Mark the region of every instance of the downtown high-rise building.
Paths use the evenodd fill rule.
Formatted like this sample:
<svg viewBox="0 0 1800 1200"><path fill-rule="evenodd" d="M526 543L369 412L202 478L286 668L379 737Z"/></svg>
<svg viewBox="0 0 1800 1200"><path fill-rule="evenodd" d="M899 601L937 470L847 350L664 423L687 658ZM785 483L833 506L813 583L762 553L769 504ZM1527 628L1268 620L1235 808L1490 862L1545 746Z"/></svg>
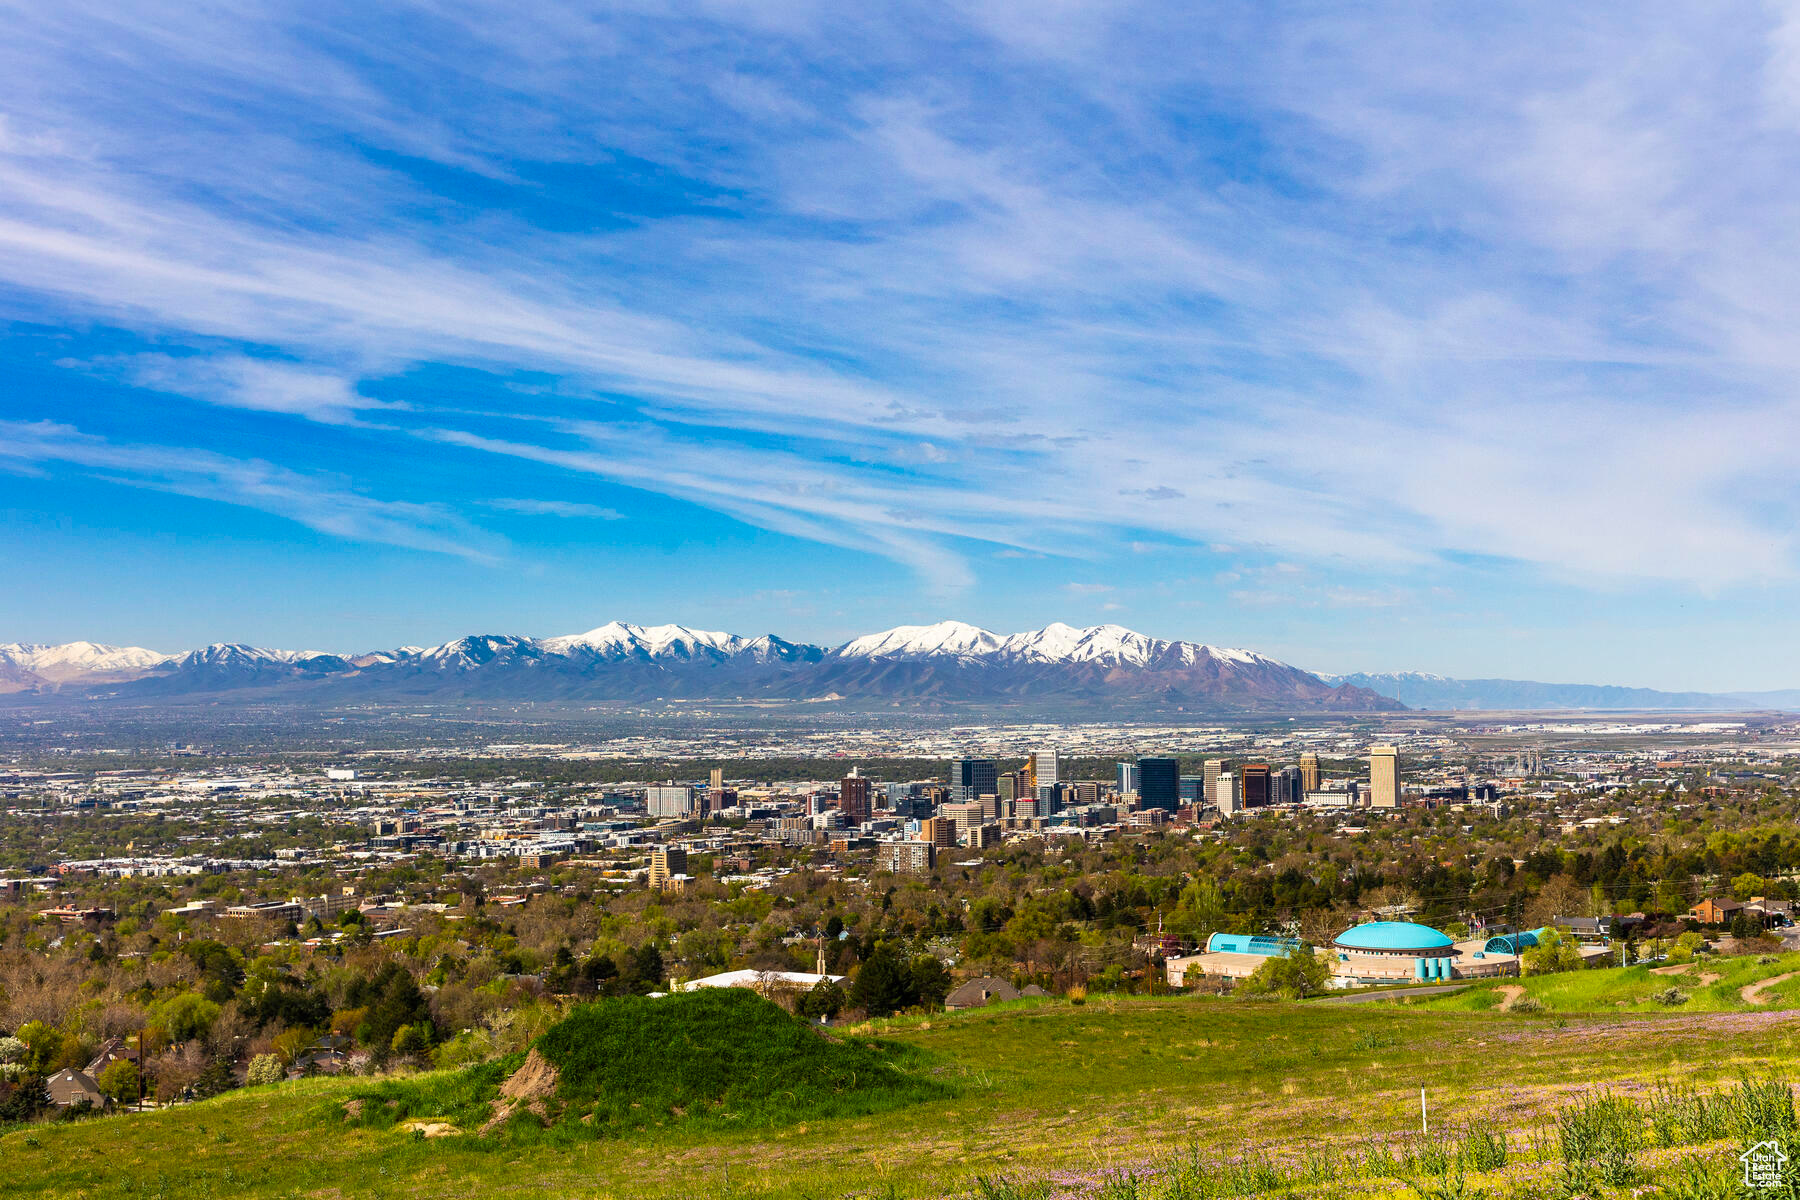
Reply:
<svg viewBox="0 0 1800 1200"><path fill-rule="evenodd" d="M1269 807L1273 802L1272 775L1271 768L1265 763L1249 763L1243 765L1239 772L1239 786L1243 807L1247 809Z"/></svg>
<svg viewBox="0 0 1800 1200"><path fill-rule="evenodd" d="M1399 765L1397 749L1391 745L1375 745L1370 747L1370 794L1369 807L1379 809L1393 809L1399 807L1400 796Z"/></svg>
<svg viewBox="0 0 1800 1200"><path fill-rule="evenodd" d="M1215 794L1217 782L1224 769L1224 764L1222 760L1208 759L1203 764L1204 793L1210 800Z"/></svg>
<svg viewBox="0 0 1800 1200"><path fill-rule="evenodd" d="M1173 813L1179 806L1179 784L1180 766L1178 758L1140 757L1138 761L1140 808L1159 808Z"/></svg>
<svg viewBox="0 0 1800 1200"><path fill-rule="evenodd" d="M948 779L952 802L961 803L978 800L983 796L997 795L998 770L996 762L991 759L964 758L951 760Z"/></svg>
<svg viewBox="0 0 1800 1200"><path fill-rule="evenodd" d="M1138 793L1140 785L1139 769L1136 763L1118 762L1117 767L1117 791L1121 795Z"/></svg>
<svg viewBox="0 0 1800 1200"><path fill-rule="evenodd" d="M1299 767L1301 779L1301 789L1304 794L1320 790L1321 777L1319 759L1318 755L1312 751L1300 754Z"/></svg>
<svg viewBox="0 0 1800 1200"><path fill-rule="evenodd" d="M851 773L840 781L839 788L838 807L843 812L846 825L857 827L868 821L871 815L871 781L862 776L853 768Z"/></svg>
<svg viewBox="0 0 1800 1200"><path fill-rule="evenodd" d="M1220 814L1230 816L1242 810L1243 806L1237 778L1231 772L1220 772L1214 780L1212 796L1212 802Z"/></svg>

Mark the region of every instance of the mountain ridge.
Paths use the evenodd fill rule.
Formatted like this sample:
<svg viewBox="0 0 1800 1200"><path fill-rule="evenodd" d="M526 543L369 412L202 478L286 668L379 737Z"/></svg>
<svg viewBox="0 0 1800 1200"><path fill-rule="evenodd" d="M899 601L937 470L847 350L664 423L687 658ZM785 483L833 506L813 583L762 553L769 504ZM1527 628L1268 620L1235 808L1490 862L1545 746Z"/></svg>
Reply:
<svg viewBox="0 0 1800 1200"><path fill-rule="evenodd" d="M1675 691L1613 685L1575 684L1496 678L1454 678L1422 672L1320 674L1325 681L1366 688L1415 709L1434 711L1734 711L1750 709L1782 709L1800 711L1800 689L1719 693Z"/></svg>
<svg viewBox="0 0 1800 1200"><path fill-rule="evenodd" d="M812 699L915 700L1130 699L1223 708L1295 707L1364 712L1396 707L1438 711L1716 711L1800 708L1800 689L1718 693L1492 678L1462 679L1415 671L1338 674L1310 672L1254 651L1144 635L1112 623L1079 628L1055 621L1042 628L1005 635L957 620L894 627L828 647L763 635L751 637L675 624L639 625L613 620L582 633L538 637L474 633L433 646L410 645L348 654L221 643L177 653L83 641L60 644L0 642L0 693L26 697L68 694L167 696L261 692L273 697L310 690L320 699L393 698L554 699Z"/></svg>
<svg viewBox="0 0 1800 1200"><path fill-rule="evenodd" d="M472 634L430 647L406 647L353 654L279 650L221 642L173 656L126 647L115 658L142 663L125 677L116 671L90 681L118 698L235 693L333 701L359 699L815 699L831 696L860 700L1129 700L1198 708L1294 708L1372 712L1401 706L1366 689L1331 685L1312 673L1255 652L1151 637L1112 624L1079 628L1060 623L1006 636L960 622L895 627L830 648L787 641L771 634L752 637L675 625L640 626L614 620L584 633L539 638L508 634ZM79 676L52 682L23 668L10 690L49 693L83 689Z"/></svg>

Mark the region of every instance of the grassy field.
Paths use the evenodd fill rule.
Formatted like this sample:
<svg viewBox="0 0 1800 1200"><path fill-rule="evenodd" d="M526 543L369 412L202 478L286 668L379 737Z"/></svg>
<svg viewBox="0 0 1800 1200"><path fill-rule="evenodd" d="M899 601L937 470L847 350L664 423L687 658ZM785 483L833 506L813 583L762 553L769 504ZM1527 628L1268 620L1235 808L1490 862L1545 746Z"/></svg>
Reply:
<svg viewBox="0 0 1800 1200"><path fill-rule="evenodd" d="M1679 966L1591 970L1478 984L1456 995L1417 1001L1429 1008L1456 1011L1490 1011L1528 995L1552 1012L1735 1012L1800 1007L1800 954L1714 958Z"/></svg>
<svg viewBox="0 0 1800 1200"><path fill-rule="evenodd" d="M344 1103L369 1082L316 1080L248 1090L174 1110L15 1130L0 1138L0 1193L8 1197L397 1197L776 1198L1099 1197L1105 1200L1185 1200L1234 1195L1453 1197L1627 1196L1654 1183L1681 1190L1644 1192L1691 1200L1737 1193L1686 1179L1691 1159L1719 1177L1764 1119L1768 1090L1708 1108L1706 1095L1794 1067L1800 1048L1800 1012L1702 1012L1699 1003L1652 1013L1454 1011L1441 1001L1338 1006L1195 998L1037 1002L882 1023L870 1032L913 1047L912 1060L949 1093L892 1111L741 1132L681 1124L556 1143L462 1134L428 1139L404 1127L368 1128L345 1120ZM1431 1134L1420 1136L1420 1086L1430 1104ZM1593 1161L1570 1179L1563 1153Z"/></svg>

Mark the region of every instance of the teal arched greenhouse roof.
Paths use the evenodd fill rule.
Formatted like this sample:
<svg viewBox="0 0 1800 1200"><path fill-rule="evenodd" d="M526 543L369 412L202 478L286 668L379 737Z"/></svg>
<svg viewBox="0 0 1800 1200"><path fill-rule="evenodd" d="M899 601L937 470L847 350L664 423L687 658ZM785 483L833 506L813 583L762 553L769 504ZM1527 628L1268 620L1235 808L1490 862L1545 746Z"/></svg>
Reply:
<svg viewBox="0 0 1800 1200"><path fill-rule="evenodd" d="M1411 922L1377 921L1355 926L1334 939L1337 946L1349 949L1379 951L1419 951L1451 948L1454 943L1450 937L1432 928Z"/></svg>
<svg viewBox="0 0 1800 1200"><path fill-rule="evenodd" d="M1488 953L1519 954L1524 950L1539 945L1540 936L1548 929L1538 929L1494 936L1485 943L1484 951Z"/></svg>

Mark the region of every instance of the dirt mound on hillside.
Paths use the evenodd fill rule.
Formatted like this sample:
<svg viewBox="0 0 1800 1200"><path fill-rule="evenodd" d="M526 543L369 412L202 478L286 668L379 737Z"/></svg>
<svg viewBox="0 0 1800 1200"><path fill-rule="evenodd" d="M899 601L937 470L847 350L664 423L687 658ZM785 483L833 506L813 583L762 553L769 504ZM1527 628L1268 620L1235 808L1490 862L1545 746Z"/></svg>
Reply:
<svg viewBox="0 0 1800 1200"><path fill-rule="evenodd" d="M558 1070L533 1048L528 1054L523 1064L501 1084L492 1114L480 1131L485 1134L503 1125L521 1108L544 1120L549 1119L545 1101L555 1095L558 1081Z"/></svg>
<svg viewBox="0 0 1800 1200"><path fill-rule="evenodd" d="M532 1049L521 1066L500 1087L501 1098L525 1102L538 1101L554 1093L558 1077L556 1068L540 1055L536 1049Z"/></svg>

